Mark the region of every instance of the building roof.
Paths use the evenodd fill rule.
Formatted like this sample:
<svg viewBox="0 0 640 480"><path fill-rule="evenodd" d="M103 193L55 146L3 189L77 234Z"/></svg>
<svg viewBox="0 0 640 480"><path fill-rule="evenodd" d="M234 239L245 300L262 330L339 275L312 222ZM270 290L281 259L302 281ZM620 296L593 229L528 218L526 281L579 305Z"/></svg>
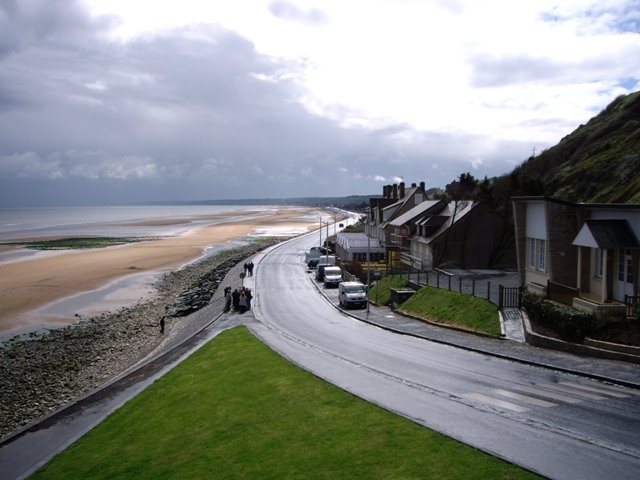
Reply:
<svg viewBox="0 0 640 480"><path fill-rule="evenodd" d="M438 213L446 204L440 200L429 200L421 203L417 205L405 213L391 220L388 224L394 226L401 226L405 224L418 217L424 216L425 212L434 208L438 211L432 213ZM443 206L440 208L436 208L440 204Z"/></svg>
<svg viewBox="0 0 640 480"><path fill-rule="evenodd" d="M348 251L356 249L365 249L370 248L372 251L380 249L384 249L376 238L369 237L364 233L348 233L341 232L337 234L336 243Z"/></svg>
<svg viewBox="0 0 640 480"><path fill-rule="evenodd" d="M573 245L604 249L621 248L640 248L638 240L631 229L627 220L621 219L587 219L583 225L572 243Z"/></svg>
<svg viewBox="0 0 640 480"><path fill-rule="evenodd" d="M383 208L383 218L387 217L383 225L384 226L394 220L394 218L398 210L409 201L412 200L415 194L423 194L420 187L411 187L406 189L404 196L400 198L394 203Z"/></svg>
<svg viewBox="0 0 640 480"><path fill-rule="evenodd" d="M430 243L441 235L455 223L459 221L469 213L478 204L470 200L461 200L456 203L454 200L446 204L445 208L433 215L426 215L417 222L417 225L426 226L425 237L418 234L413 237L421 243Z"/></svg>

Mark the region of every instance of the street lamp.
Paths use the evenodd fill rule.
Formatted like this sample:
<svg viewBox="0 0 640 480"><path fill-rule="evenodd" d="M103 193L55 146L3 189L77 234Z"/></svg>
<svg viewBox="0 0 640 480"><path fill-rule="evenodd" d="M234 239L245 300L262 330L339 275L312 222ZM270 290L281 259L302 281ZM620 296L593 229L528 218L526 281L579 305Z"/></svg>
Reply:
<svg viewBox="0 0 640 480"><path fill-rule="evenodd" d="M367 316L369 315L370 307L369 297L370 291L370 272L371 268L370 251L370 237L368 233L367 234Z"/></svg>

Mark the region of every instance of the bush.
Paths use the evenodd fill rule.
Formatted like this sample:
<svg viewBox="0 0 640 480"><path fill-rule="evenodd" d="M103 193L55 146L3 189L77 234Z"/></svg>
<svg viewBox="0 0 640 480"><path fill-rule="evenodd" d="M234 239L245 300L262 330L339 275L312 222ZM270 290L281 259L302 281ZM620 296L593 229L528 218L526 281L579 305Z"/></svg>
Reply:
<svg viewBox="0 0 640 480"><path fill-rule="evenodd" d="M539 296L526 292L523 294L523 306L530 318L534 321L556 331L563 340L575 343L582 343L585 337L595 331L596 322L594 314L589 312L584 312L571 307L559 305L548 301Z"/></svg>

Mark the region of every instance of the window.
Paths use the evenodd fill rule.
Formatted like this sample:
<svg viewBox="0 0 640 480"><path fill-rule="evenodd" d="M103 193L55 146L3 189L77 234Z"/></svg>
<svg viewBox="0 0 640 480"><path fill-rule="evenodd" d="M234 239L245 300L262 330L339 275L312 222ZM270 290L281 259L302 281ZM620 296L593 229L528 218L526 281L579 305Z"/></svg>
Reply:
<svg viewBox="0 0 640 480"><path fill-rule="evenodd" d="M536 254L535 243L535 239L532 238L528 238L528 265L529 269L533 270L535 267L535 258Z"/></svg>
<svg viewBox="0 0 640 480"><path fill-rule="evenodd" d="M546 272L546 240L531 238L527 238L527 270L536 270L542 272Z"/></svg>
<svg viewBox="0 0 640 480"><path fill-rule="evenodd" d="M538 262L537 269L540 271L546 271L546 241L544 240L536 240L536 242L538 246Z"/></svg>
<svg viewBox="0 0 640 480"><path fill-rule="evenodd" d="M603 263L604 259L603 250L601 249L595 249L595 277L598 278L602 278L603 276L603 268L604 264Z"/></svg>

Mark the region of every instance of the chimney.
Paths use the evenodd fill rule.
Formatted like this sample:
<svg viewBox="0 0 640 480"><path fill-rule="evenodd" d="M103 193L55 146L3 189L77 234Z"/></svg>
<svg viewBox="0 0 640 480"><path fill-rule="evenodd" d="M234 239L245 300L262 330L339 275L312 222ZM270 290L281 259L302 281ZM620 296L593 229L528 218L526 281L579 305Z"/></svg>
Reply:
<svg viewBox="0 0 640 480"><path fill-rule="evenodd" d="M392 186L393 196L394 199L397 199L398 197L398 188L397 184L394 183Z"/></svg>
<svg viewBox="0 0 640 480"><path fill-rule="evenodd" d="M417 186L415 182L414 181L411 185L412 188L416 188Z"/></svg>
<svg viewBox="0 0 640 480"><path fill-rule="evenodd" d="M400 198L404 198L405 194L405 184L404 182L400 182L399 187L400 191L399 189Z"/></svg>
<svg viewBox="0 0 640 480"><path fill-rule="evenodd" d="M420 187L425 194L426 192L426 184L423 180L423 182L420 182Z"/></svg>

